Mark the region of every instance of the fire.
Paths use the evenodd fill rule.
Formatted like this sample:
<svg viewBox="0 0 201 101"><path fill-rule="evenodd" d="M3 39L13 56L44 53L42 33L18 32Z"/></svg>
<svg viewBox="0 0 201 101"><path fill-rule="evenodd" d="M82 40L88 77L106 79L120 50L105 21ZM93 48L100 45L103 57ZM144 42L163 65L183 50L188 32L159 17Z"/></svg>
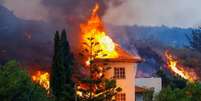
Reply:
<svg viewBox="0 0 201 101"><path fill-rule="evenodd" d="M95 57L98 58L114 58L118 57L118 54L115 48L116 44L113 41L107 34L104 28L103 22L102 21L100 17L98 16L99 6L97 3L95 7L92 11L92 13L89 19L86 23L80 24L81 33L83 36L83 42L87 44L87 45L91 45L92 41L93 41L94 48L93 46L91 50L92 51L92 55L97 54L97 56ZM98 54L97 53L98 50L102 50ZM96 44L97 46L94 45ZM91 39L93 40L90 40Z"/></svg>
<svg viewBox="0 0 201 101"><path fill-rule="evenodd" d="M183 66L179 64L179 60L168 51L166 51L165 54L165 56L167 60L167 65L168 69L172 70L175 74L177 74L183 78L191 82L193 82L197 80L197 76L195 72L191 70L187 70L186 67Z"/></svg>
<svg viewBox="0 0 201 101"><path fill-rule="evenodd" d="M35 71L37 72L33 74L35 75L32 75L32 78L33 82L37 83L41 86L45 88L47 90L49 90L50 86L50 81L49 83L50 77L50 76L48 72L39 71Z"/></svg>

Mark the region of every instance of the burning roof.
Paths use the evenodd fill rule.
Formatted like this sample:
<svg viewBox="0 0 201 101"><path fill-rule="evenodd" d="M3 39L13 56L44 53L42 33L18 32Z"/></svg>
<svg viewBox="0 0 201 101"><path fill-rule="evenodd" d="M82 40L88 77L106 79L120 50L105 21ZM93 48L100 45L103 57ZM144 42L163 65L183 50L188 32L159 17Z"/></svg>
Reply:
<svg viewBox="0 0 201 101"><path fill-rule="evenodd" d="M108 36L103 23L102 19L98 16L99 6L97 3L92 11L91 15L87 21L87 22L80 24L80 26L82 37L83 48L87 51L88 51L88 56L90 57L91 55L96 57L92 57L94 58L98 61L101 60L105 60L115 62L113 61L124 62L138 62L141 60L138 56L134 56L125 51L116 43ZM88 60L90 60L89 58Z"/></svg>
<svg viewBox="0 0 201 101"><path fill-rule="evenodd" d="M105 59L101 58L97 58L96 61L100 61L115 62L125 62L138 63L142 61L142 58L136 54L132 54L126 51L119 46L116 46L116 50L119 55L117 56L119 57L113 58L103 58Z"/></svg>

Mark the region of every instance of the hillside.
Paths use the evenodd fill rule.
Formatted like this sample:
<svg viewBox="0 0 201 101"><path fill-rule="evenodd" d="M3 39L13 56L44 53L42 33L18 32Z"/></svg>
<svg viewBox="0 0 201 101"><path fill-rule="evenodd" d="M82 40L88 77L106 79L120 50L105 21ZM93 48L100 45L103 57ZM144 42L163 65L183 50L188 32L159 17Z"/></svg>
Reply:
<svg viewBox="0 0 201 101"><path fill-rule="evenodd" d="M21 19L15 16L13 13L3 6L0 5L0 48L1 46L0 53L0 58L1 56L0 62L6 61L10 59L16 59L25 64L50 64L51 61L52 47L53 34L56 29L53 25L46 22L26 20ZM140 26L134 25L136 26L118 26L106 25L108 31L114 40L118 43L120 43L123 48L131 52L137 53L141 56L147 61L139 65L138 74L140 76L144 75L145 76L149 76L153 73L160 68L160 64L162 60L161 55L162 50L167 47L171 46L176 47L183 47L189 43L186 37L187 34L191 33L192 29L190 28L187 29L183 28L172 28L164 26L158 27ZM146 46L152 46L151 48Z"/></svg>

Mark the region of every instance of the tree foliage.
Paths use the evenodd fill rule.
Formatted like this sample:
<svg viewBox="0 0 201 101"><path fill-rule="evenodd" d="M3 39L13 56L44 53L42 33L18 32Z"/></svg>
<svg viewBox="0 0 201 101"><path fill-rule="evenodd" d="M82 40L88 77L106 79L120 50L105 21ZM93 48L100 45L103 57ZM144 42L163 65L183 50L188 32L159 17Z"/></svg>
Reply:
<svg viewBox="0 0 201 101"><path fill-rule="evenodd" d="M178 75L173 76L175 75L169 75L167 71L166 73L163 69L162 71L162 67L161 69L157 71L155 75L162 78L163 89L164 88L165 88L169 86L173 88L185 88L187 85L187 80L184 79Z"/></svg>
<svg viewBox="0 0 201 101"><path fill-rule="evenodd" d="M186 87L182 89L176 88L171 88L170 86L166 88L162 89L162 91L157 95L156 95L154 100L157 101L200 101L201 99L201 84L197 83L193 84L190 84Z"/></svg>
<svg viewBox="0 0 201 101"><path fill-rule="evenodd" d="M148 89L147 88L143 94L143 101L152 101L153 99L154 89L152 88Z"/></svg>
<svg viewBox="0 0 201 101"><path fill-rule="evenodd" d="M112 78L111 79L107 79L104 74L107 70L111 69L112 68L107 68L107 64L95 62L97 58L98 55L102 50L99 45L99 42L96 42L92 35L87 40L90 42L82 44L85 46L83 50L80 54L85 57L89 57L89 65L82 65L86 68L88 68L89 73L90 74L83 78L81 78L80 83L81 87L78 88L78 92L81 92L81 95L78 95L80 101L112 101L113 96L114 96L119 92L121 91L121 88L116 86L116 80ZM105 56L107 56L107 54L103 54L103 58ZM94 50L94 49L98 49L99 50ZM81 85L85 85L84 87Z"/></svg>
<svg viewBox="0 0 201 101"><path fill-rule="evenodd" d="M55 41L54 48L54 53L52 66L51 71L51 78L50 82L51 90L52 93L55 97L57 101L74 101L74 93L75 95L74 88L74 84L72 80L72 66L73 58L72 53L71 53L69 44L66 37L66 32L64 29L61 34L57 31L56 30L55 36L54 43Z"/></svg>
<svg viewBox="0 0 201 101"><path fill-rule="evenodd" d="M20 68L16 61L9 61L9 62L4 65L5 66L0 67L0 100L3 101L50 101L50 100L47 96L47 91L43 88L42 88L38 85L33 83L31 80L31 79L26 71Z"/></svg>

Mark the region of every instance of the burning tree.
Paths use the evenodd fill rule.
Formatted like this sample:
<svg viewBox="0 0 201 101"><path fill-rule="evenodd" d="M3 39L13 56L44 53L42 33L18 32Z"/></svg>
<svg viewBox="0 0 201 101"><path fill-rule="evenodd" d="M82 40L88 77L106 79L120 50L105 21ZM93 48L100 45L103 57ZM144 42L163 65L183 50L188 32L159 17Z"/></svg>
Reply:
<svg viewBox="0 0 201 101"><path fill-rule="evenodd" d="M90 44L86 44L85 42L85 45L88 45L90 50L87 49L86 48L84 53L86 53L86 52L90 54L89 57L89 59L85 65L86 69L89 70L89 75L85 78L80 80L80 82L78 86L77 93L81 101L111 101L112 97L118 92L121 91L121 88L118 88L116 85L116 81L113 79L106 79L104 76L104 72L111 68L105 68L107 64L100 64L96 63L97 55L103 50L96 50L98 51L93 54L92 51L95 47L99 47L99 43L95 41L93 37L89 37L91 38L87 39L91 41ZM107 56L107 54L104 54L104 56Z"/></svg>
<svg viewBox="0 0 201 101"><path fill-rule="evenodd" d="M74 84L72 80L72 71L73 57L70 51L70 48L66 37L66 33L65 30L63 30L61 36L61 38L58 31L56 31L55 38L54 54L52 67L51 70L51 75L50 84L51 92L55 97L56 101L74 101Z"/></svg>
<svg viewBox="0 0 201 101"><path fill-rule="evenodd" d="M165 55L167 61L167 65L168 69L172 71L174 73L178 75L186 80L190 81L191 82L196 82L194 81L198 80L198 78L195 71L192 69L188 69L190 68L185 67L178 62L180 62L178 58L168 51L167 52L166 50Z"/></svg>
<svg viewBox="0 0 201 101"><path fill-rule="evenodd" d="M86 62L84 66L88 71L89 75L86 76L86 78L80 80L79 84L77 88L77 93L80 101L111 101L113 97L117 92L121 91L121 88L117 87L116 85L116 81L113 79L106 79L104 76L105 71L106 71L111 68L106 68L106 64L101 64L96 62L97 59L111 58L115 58L118 57L117 51L115 49L115 44L109 36L107 36L104 30L102 21L101 20L97 13L99 9L99 5L97 4L93 10L90 18L87 23L81 24L80 28L83 35L83 50L80 54L81 56L86 57L87 57Z"/></svg>
<svg viewBox="0 0 201 101"><path fill-rule="evenodd" d="M49 80L50 78L49 77L49 73L47 72L39 71L35 71L37 72L33 75L32 76L32 81L40 85L45 88L48 92L49 93L50 84Z"/></svg>
<svg viewBox="0 0 201 101"><path fill-rule="evenodd" d="M15 61L10 61L5 64L6 65L0 66L0 100L3 101L52 101L47 95L47 91L42 87L37 84L34 83L36 82L31 81L31 79L29 75L25 70L20 67L19 63L18 63Z"/></svg>

